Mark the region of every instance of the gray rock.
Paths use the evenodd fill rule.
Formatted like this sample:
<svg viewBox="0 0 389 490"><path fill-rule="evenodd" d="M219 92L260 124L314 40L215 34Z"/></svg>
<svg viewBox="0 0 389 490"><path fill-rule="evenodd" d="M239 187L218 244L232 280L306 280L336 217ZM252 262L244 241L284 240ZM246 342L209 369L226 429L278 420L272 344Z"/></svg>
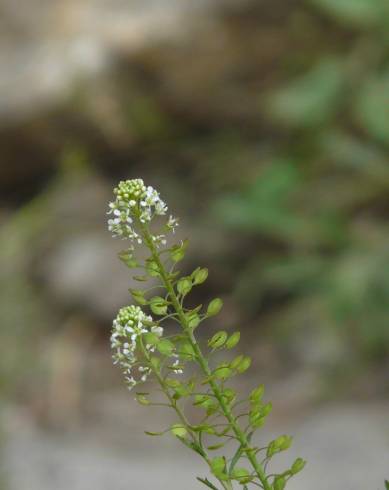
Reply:
<svg viewBox="0 0 389 490"><path fill-rule="evenodd" d="M134 52L149 44L162 39L173 39L187 34L189 26L194 25L200 16L204 17L214 5L218 4L222 0L158 0L134 1L113 0L109 2L102 0L63 0L54 2L35 0L24 2L22 9L19 2L11 0L0 0L1 19L0 68L1 73L0 90L3 95L0 102L0 124L18 120L56 104L68 96L77 82L85 77L96 83L96 75L103 73L120 52Z"/></svg>
<svg viewBox="0 0 389 490"><path fill-rule="evenodd" d="M109 318L113 316L117 309L130 301L128 290L129 286L136 287L131 282L129 273L117 258L116 251L109 237L101 233L89 233L63 241L47 260L45 268L47 285L50 294L55 296L56 300L72 306L80 306L87 311L93 312L97 317Z"/></svg>
<svg viewBox="0 0 389 490"><path fill-rule="evenodd" d="M196 456L184 451L178 443L172 445L169 437L149 439L139 437L145 421L137 417L137 426L129 432L120 425L122 437L126 442L126 448L113 448L105 439L97 440L80 434L64 436L49 434L22 423L8 423L8 439L4 453L10 490L69 490L105 490L109 488L117 490L181 489L194 490L202 487L195 479L195 475L207 475L207 469ZM285 423L279 423L270 433L267 429L262 436L264 440L281 433L293 434L296 438L293 449L277 457L279 468L284 468L292 462L294 457L301 456L308 460L306 468L287 485L289 490L383 490L384 480L388 475L389 429L387 415L388 406L384 403L368 404L367 403L325 406L300 416L300 420L290 419Z"/></svg>

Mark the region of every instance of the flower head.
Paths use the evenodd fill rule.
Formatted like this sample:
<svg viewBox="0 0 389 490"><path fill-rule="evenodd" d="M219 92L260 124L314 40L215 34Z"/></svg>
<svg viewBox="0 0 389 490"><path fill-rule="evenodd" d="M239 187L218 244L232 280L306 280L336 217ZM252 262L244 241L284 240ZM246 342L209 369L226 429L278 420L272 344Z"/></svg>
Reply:
<svg viewBox="0 0 389 490"><path fill-rule="evenodd" d="M115 200L109 204L109 209L108 213L114 216L108 220L109 230L116 236L129 239L138 243L142 243L142 240L135 228L137 223L144 224L150 222L155 215L160 216L165 215L167 211L167 207L157 191L153 187L145 185L142 179L133 179L131 180L121 181L114 190ZM174 231L177 222L170 216L167 225L167 229ZM157 245L166 243L164 235L157 235L156 238Z"/></svg>
<svg viewBox="0 0 389 490"><path fill-rule="evenodd" d="M146 381L151 371L150 367L142 365L142 356L138 360L137 353L139 346L139 342L143 335L150 332L159 337L163 335L163 328L154 324L152 317L144 313L139 306L132 305L120 309L118 314L113 323L113 327L111 337L111 347L114 351L113 358L115 364L119 364L123 369L126 375L126 381L130 390L137 384ZM152 352L155 348L147 343L144 348L148 351ZM134 371L138 371L138 381L135 377Z"/></svg>

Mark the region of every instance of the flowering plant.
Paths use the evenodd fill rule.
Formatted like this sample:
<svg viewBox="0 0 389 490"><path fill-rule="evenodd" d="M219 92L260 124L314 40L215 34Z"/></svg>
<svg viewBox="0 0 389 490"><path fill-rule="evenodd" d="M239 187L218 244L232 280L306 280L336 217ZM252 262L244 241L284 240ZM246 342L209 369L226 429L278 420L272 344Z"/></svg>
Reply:
<svg viewBox="0 0 389 490"><path fill-rule="evenodd" d="M216 333L208 341L205 350L199 343L196 330L207 319L218 314L222 307L222 299L214 298L205 309L200 305L194 308L186 307L186 299L192 288L205 282L209 273L206 268L197 268L190 275L182 276L175 269L177 263L183 259L188 245L186 240L168 247L166 235L174 233L178 220L171 215L166 219L167 207L156 190L150 186L146 187L141 179L121 181L114 190L115 200L109 204L109 229L114 235L130 241L130 247L120 254L120 258L130 269L142 269L142 275L134 275L134 279L142 283L152 280L155 284L146 290L131 289L132 298L139 306L132 305L121 308L114 322L111 338L114 362L122 368L128 388L132 390L152 377L158 383L165 397L164 403L152 401L148 392L138 391L135 398L142 405L164 405L174 410L178 422L162 433L145 432L150 435L160 435L169 431L183 444L198 454L207 464L213 479L197 477L202 484L213 490L232 490L237 483L245 489L254 486L267 490L283 490L291 477L303 469L305 461L298 457L289 469L277 474L267 472L269 462L276 454L289 448L292 441L291 436L281 435L260 448L254 441L254 433L263 426L273 406L264 401L264 385L259 385L244 398L239 400L235 390L227 384L231 377L244 373L250 367L251 359L243 354L220 363L213 362L212 353L222 350L233 350L241 339L238 331L230 334L223 330ZM200 413L199 422L190 421L185 409L183 401L191 403ZM149 255L145 260L140 260L135 249L142 245L148 249ZM236 444L231 455L222 454L227 443ZM162 294L155 296L148 294L156 288L162 289ZM141 307L148 307L155 317L145 313ZM169 325L169 332L163 324L177 324L177 329Z"/></svg>

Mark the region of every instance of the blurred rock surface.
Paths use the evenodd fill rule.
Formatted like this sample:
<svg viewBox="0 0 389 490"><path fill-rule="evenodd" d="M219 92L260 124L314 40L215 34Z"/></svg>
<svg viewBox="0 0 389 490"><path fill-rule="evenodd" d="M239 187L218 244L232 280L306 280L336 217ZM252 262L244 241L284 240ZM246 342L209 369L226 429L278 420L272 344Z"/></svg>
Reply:
<svg viewBox="0 0 389 490"><path fill-rule="evenodd" d="M85 76L92 77L106 69L119 50L130 52L143 48L147 44L163 39L172 39L176 36L186 34L189 27L201 17L206 16L219 1L165 0L130 1L114 0L109 2L102 0L62 0L58 2L31 0L21 8L18 4L10 0L0 0L2 35L1 33L0 65L3 75L0 88L5 97L2 97L0 107L0 120L4 125L4 115L15 121L33 112L42 112L43 106L48 106L67 96L76 80Z"/></svg>
<svg viewBox="0 0 389 490"><path fill-rule="evenodd" d="M104 435L103 427L100 423L100 436L84 434L68 434L66 438L40 431L30 424L27 419L13 416L8 423L9 438L5 450L5 458L10 474L10 490L69 490L104 490L108 488L142 490L153 488L186 489L194 490L200 487L194 476L208 473L201 462L191 456L189 451L182 451L178 443L167 436L157 439L147 439L142 433L147 417L139 419L139 413L131 423L130 417L120 425L122 444L111 445L112 434ZM290 482L290 490L312 490L345 489L362 490L383 488L383 482L387 475L387 456L389 444L389 430L387 418L387 403L362 403L323 407L283 423L278 422L275 430L267 428L263 438L267 440L281 433L294 434L294 446L285 457L281 454L277 459L283 467L299 455L309 460L305 470ZM133 428L127 432L129 424Z"/></svg>

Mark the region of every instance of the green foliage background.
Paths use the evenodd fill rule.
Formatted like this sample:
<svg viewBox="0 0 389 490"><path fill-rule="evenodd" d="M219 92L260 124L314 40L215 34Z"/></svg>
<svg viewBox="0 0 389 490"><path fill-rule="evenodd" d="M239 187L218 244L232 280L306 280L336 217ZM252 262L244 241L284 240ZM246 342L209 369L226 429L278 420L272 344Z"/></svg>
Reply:
<svg viewBox="0 0 389 490"><path fill-rule="evenodd" d="M257 305L270 291L283 296L282 304L277 306L276 316L281 313L288 327L298 327L311 307L316 313L315 327L323 328L329 326L339 329L342 339L354 347L358 356L376 360L383 359L389 354L389 330L387 321L389 288L387 207L389 186L388 146L389 138L389 53L388 49L389 5L385 0L313 0L311 4L329 25L329 29L350 38L335 49L330 40L321 46L321 51L303 60L299 74L291 76L286 70L284 80L265 97L266 117L278 135L277 145L272 145L255 181L238 193L231 194L219 200L215 208L226 226L265 239L270 246L266 253L249 260L239 289L250 305ZM289 63L293 66L293 58L298 59L302 53L290 53Z"/></svg>

